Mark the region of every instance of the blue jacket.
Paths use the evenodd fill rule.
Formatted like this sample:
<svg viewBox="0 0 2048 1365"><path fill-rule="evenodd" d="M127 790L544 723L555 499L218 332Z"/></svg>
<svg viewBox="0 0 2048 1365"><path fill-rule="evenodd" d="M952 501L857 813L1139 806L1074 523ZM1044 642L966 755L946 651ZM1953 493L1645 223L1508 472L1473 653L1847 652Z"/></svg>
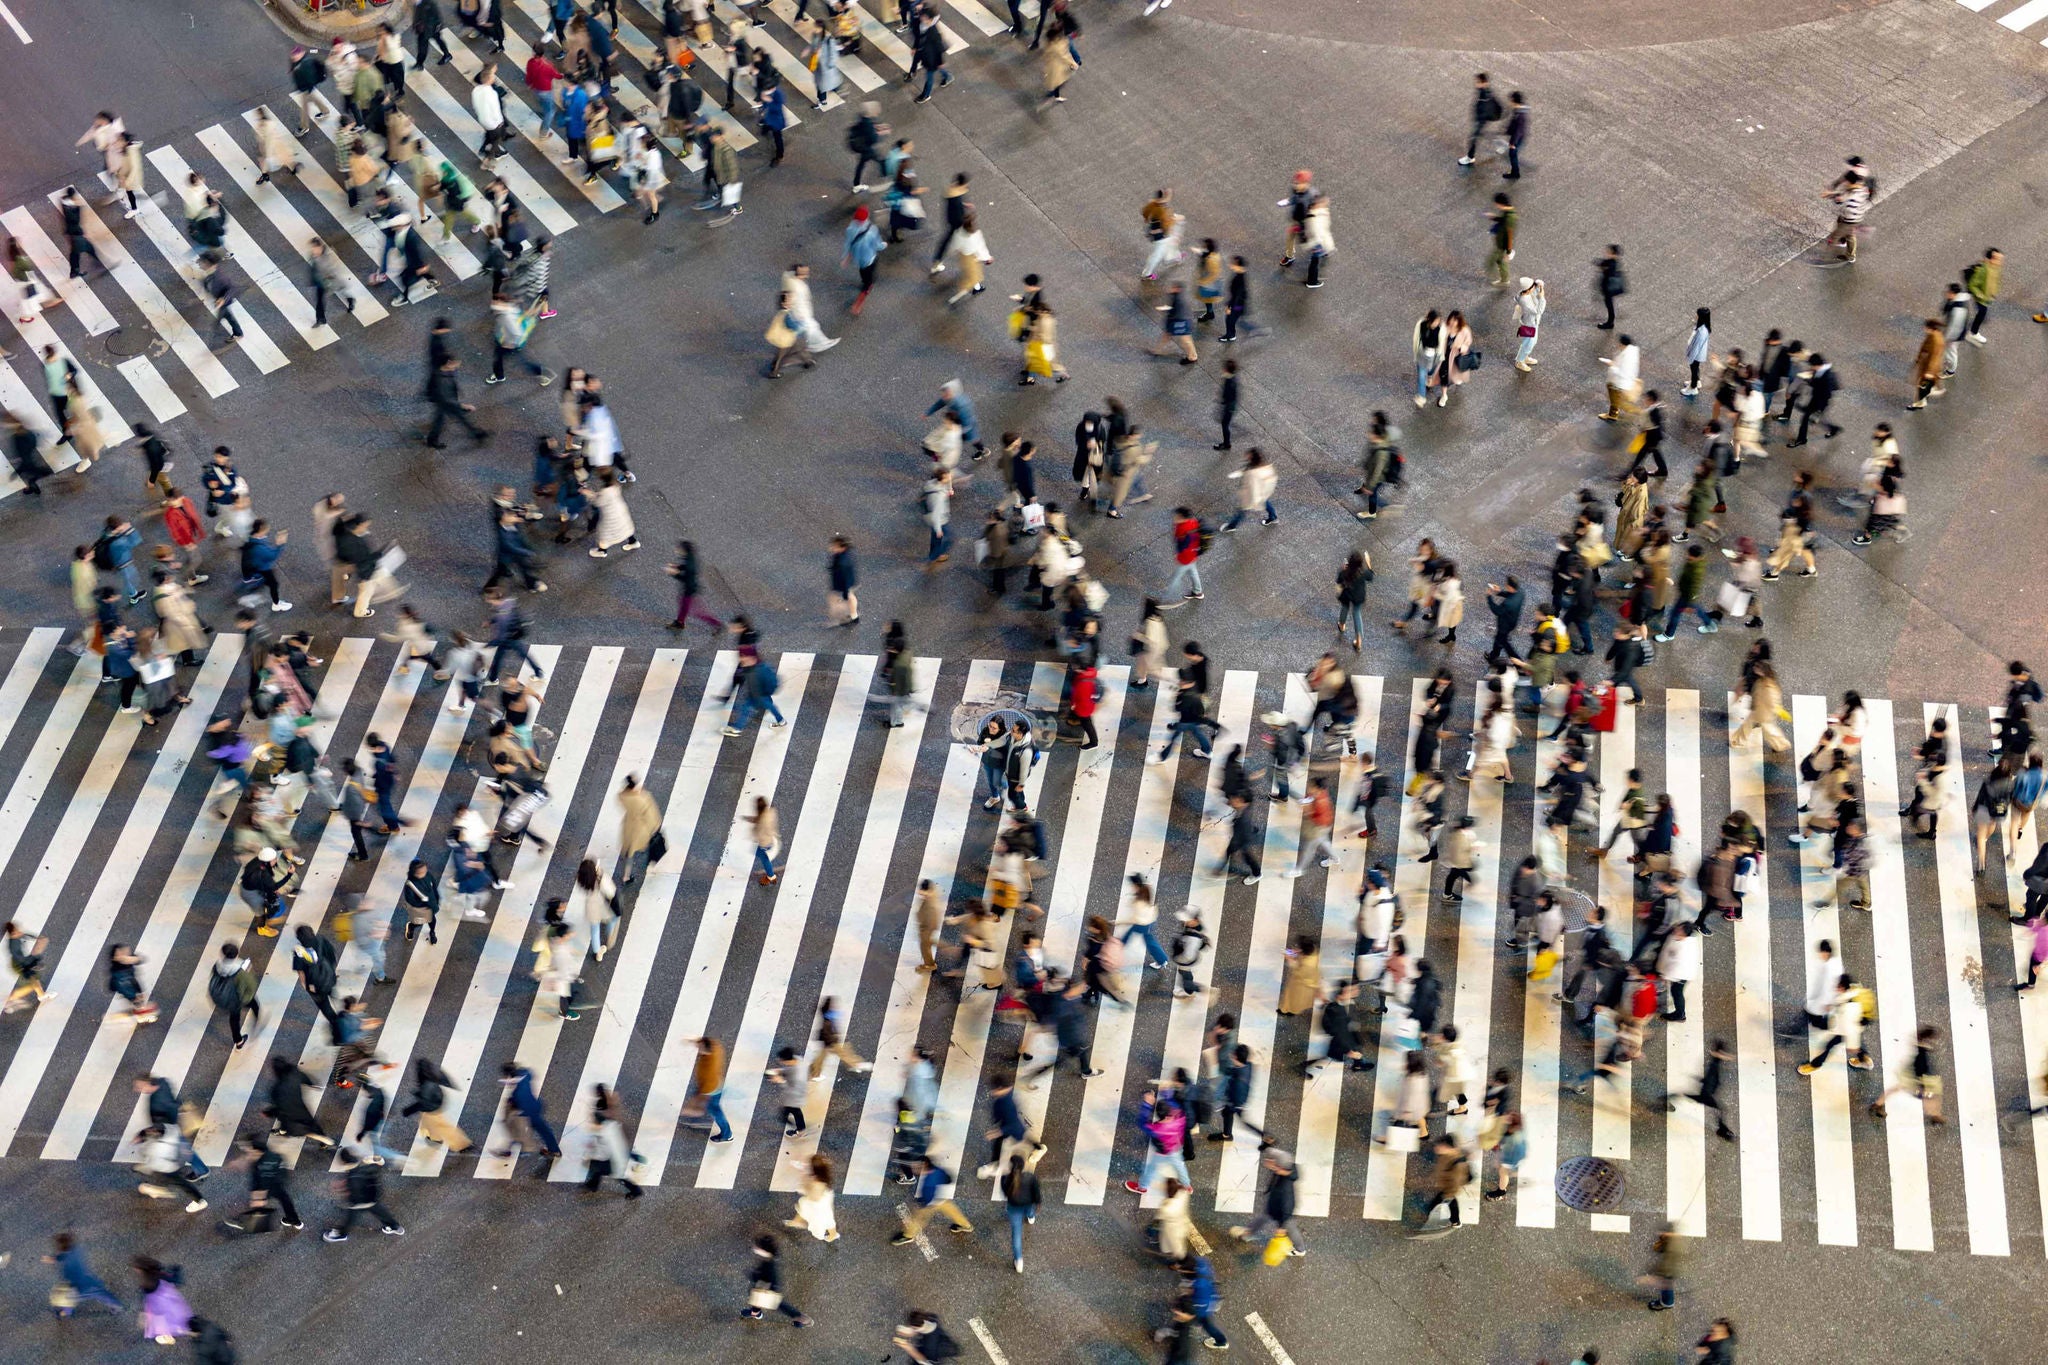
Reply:
<svg viewBox="0 0 2048 1365"><path fill-rule="evenodd" d="M760 115L762 126L769 129L783 129L787 127L788 119L784 95L781 86L777 85L763 93L760 106Z"/></svg>
<svg viewBox="0 0 2048 1365"><path fill-rule="evenodd" d="M1007 1092L993 1098L991 1109L991 1115L994 1125L1006 1139L1021 1140L1028 1130L1013 1093Z"/></svg>
<svg viewBox="0 0 2048 1365"><path fill-rule="evenodd" d="M956 395L942 398L934 402L926 411L927 416L936 414L943 410L951 411L957 416L961 424L963 441L974 442L978 437L978 425L974 408L964 390Z"/></svg>
<svg viewBox="0 0 2048 1365"><path fill-rule="evenodd" d="M1213 1268L1206 1257L1195 1255L1193 1273L1189 1288L1195 1313L1199 1316L1210 1316L1220 1305L1220 1296L1217 1287Z"/></svg>
<svg viewBox="0 0 2048 1365"><path fill-rule="evenodd" d="M281 548L266 536L255 536L248 541L245 548L248 563L252 571L260 573L275 568L281 556Z"/></svg>
<svg viewBox="0 0 2048 1365"><path fill-rule="evenodd" d="M589 96L580 84L571 83L562 98L563 117L567 136L580 139L585 136L587 128L586 118Z"/></svg>
<svg viewBox="0 0 2048 1365"><path fill-rule="evenodd" d="M934 1166L927 1170L920 1176L915 1189L915 1201L920 1206L928 1206L942 1197L942 1193L946 1186L952 1183L954 1177L941 1168Z"/></svg>
<svg viewBox="0 0 2048 1365"><path fill-rule="evenodd" d="M845 252L856 268L864 269L873 264L885 245L884 237L871 218L865 222L849 224L845 236Z"/></svg>

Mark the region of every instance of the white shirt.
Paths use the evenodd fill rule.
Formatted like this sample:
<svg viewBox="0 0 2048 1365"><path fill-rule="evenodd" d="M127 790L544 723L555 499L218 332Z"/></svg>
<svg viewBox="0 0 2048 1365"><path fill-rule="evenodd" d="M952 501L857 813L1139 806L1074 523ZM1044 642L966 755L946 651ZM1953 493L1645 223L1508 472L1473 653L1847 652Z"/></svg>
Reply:
<svg viewBox="0 0 2048 1365"><path fill-rule="evenodd" d="M1134 895L1132 899L1127 924L1146 926L1155 924L1158 917L1156 899L1139 897Z"/></svg>
<svg viewBox="0 0 2048 1365"><path fill-rule="evenodd" d="M1701 962L1700 942L1696 935L1688 934L1682 938L1675 935L1666 941L1658 956L1658 973L1673 982L1682 983L1693 981L1698 975Z"/></svg>
<svg viewBox="0 0 2048 1365"><path fill-rule="evenodd" d="M600 402L587 409L580 434L585 444L584 452L587 464L595 470L612 467L618 448L618 436L616 426L607 406Z"/></svg>
<svg viewBox="0 0 2048 1365"><path fill-rule="evenodd" d="M492 829L473 808L454 818L453 829L464 845L473 851L481 852L488 847Z"/></svg>
<svg viewBox="0 0 2048 1365"><path fill-rule="evenodd" d="M496 130L504 125L502 99L495 85L490 82L472 87L472 105L479 123L485 130Z"/></svg>
<svg viewBox="0 0 2048 1365"><path fill-rule="evenodd" d="M1622 348L1618 354L1609 360L1609 382L1618 387L1623 387L1635 384L1640 379L1640 348L1632 344Z"/></svg>
<svg viewBox="0 0 2048 1365"><path fill-rule="evenodd" d="M1831 956L1816 963L1812 971L1806 1002L1806 1011L1811 1015L1824 1016L1829 1013L1837 994L1840 980L1844 970L1838 957Z"/></svg>

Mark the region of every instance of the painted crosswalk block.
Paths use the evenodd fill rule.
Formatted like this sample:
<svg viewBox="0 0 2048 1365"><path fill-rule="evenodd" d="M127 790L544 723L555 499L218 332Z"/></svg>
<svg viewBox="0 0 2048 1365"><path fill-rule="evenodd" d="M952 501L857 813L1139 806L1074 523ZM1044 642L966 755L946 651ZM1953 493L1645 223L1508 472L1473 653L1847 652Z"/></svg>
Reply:
<svg viewBox="0 0 2048 1365"><path fill-rule="evenodd" d="M2034 38L2048 47L2048 14L2048 0L1956 0L1962 7L1995 20L2002 28Z"/></svg>
<svg viewBox="0 0 2048 1365"><path fill-rule="evenodd" d="M396 749L398 826L356 859L347 823L313 792L285 829L258 826L206 757L205 719L240 696L239 639L222 636L187 684L193 704L153 730L112 705L92 659L74 660L48 628L0 644L0 883L20 930L48 935L40 1000L0 1017L0 1154L22 1161L130 1161L143 1113L128 1080L165 1076L204 1117L194 1145L211 1162L266 1117L275 1061L296 1064L324 1133L358 1142L365 1094L333 1083L334 1038L290 957L300 926L336 942L336 996L360 995L378 1020L370 1082L403 1098L415 1060L439 1062L460 1086L444 1113L481 1141L456 1155L394 1117L380 1136L412 1178L506 1178L527 1158L499 1116L499 1073L523 1065L563 1131L556 1182L582 1176L597 1086L615 1091L644 1182L676 1189L790 1189L814 1153L830 1158L847 1195L881 1196L893 1180L896 1112L919 1047L932 1059L933 1155L956 1172L987 1162L989 1085L1040 1046L945 933L926 971L914 907L926 882L953 916L990 893L1004 811L989 809L980 753L946 722L1006 695L1052 717L1067 681L1062 665L918 659L914 702L893 726L873 656L777 656L779 712L729 734L736 655L719 650L534 647L548 796L519 845L493 851L499 880L466 919L449 884L433 937L407 938L400 896L415 858L443 873L456 808L500 809L471 744L486 722L374 638L334 640L316 671L313 737L338 762L379 735ZM1036 933L1047 966L1079 971L1092 918L1128 923L1131 875L1155 886L1164 923L1190 908L1213 940L1181 992L1178 970L1150 970L1138 936L1087 1010L1088 1076L1050 1070L1018 1098L1048 1152L1038 1170L1057 1200L1115 1207L1144 1160L1137 1101L1163 1077L1213 1075L1206 1031L1228 1013L1256 1068L1233 1142L1193 1144L1197 1208L1228 1218L1258 1206L1260 1134L1296 1153L1303 1216L1394 1221L1410 1215L1415 1158L1383 1142L1412 1050L1401 992L1370 988L1357 1020L1374 1076L1322 1064L1320 1027L1289 986L1287 951L1313 956L1325 995L1354 970L1360 889L1373 862L1391 873L1409 960L1433 963L1471 1073L1470 1108L1500 1075L1529 1147L1510 1204L1470 1196L1473 1216L1599 1234L1673 1222L1689 1236L2041 1257L2048 1146L2041 1119L2048 1034L2040 1001L2012 989L2032 948L2031 931L2006 924L2038 848L2032 829L1995 828L1977 870L1967 808L1995 714L1959 702L1869 703L1855 763L1873 850L1868 909L1839 902L1826 838L1787 848L1805 794L1794 763L1732 727L1722 698L1669 689L1593 739L1599 830L1575 830L1561 887L1608 912L1610 940L1626 951L1637 934L1630 868L1600 853L1631 769L1672 802L1684 911L1699 913L1692 869L1731 809L1776 836L1732 923L1710 916L1702 970L1632 1062L1579 1084L1612 1040L1560 995L1570 967L1538 980L1529 948L1511 952L1508 883L1517 863L1548 850L1535 785L1562 745L1533 733L1512 751L1513 783L1480 773L1447 812L1471 817L1481 851L1461 901L1444 901L1411 762L1423 682L1360 675L1351 743L1318 735L1309 766L1337 790L1335 858L1298 856L1307 831L1301 800L1276 800L1257 760L1267 712L1311 716L1303 677L1231 670L1219 679L1211 756L1158 758L1171 731L1173 675L1142 686L1121 666L1103 670L1096 748L1055 741L1030 768L1023 793L1047 840L1025 898L1041 915L1005 929L1004 961ZM1865 1072L1838 1049L1809 1077L1797 1069L1825 1039L1804 1026L1809 974L1822 939L1877 1001ZM668 853L616 887L618 920L600 957L576 868L623 875L619 791L629 777L657 799ZM241 860L286 836L302 865L280 937L260 935L237 888ZM1953 744L1932 839L1910 838L1898 807L1914 754L1939 719ZM1236 745L1253 755L1258 882L1220 873L1230 820L1222 789ZM1939 1024L1943 1108L1872 1104L1909 1064L1919 1025ZM249 961L256 988L247 1046L235 1047L210 983L227 944ZM1623 1173L1621 1203L1582 1213L1552 1181L1587 1156ZM704 1037L727 1049L721 1103L733 1140L709 1144L694 1078ZM1352 804L1368 754L1404 786L1371 840ZM153 1017L134 1014L102 970L117 944L135 950ZM1829 721L1826 698L1791 697L1793 743L1809 747ZM1695 1100L1710 1053L1720 1059L1727 1142ZM836 1001L857 1068L817 1044L819 1001ZM773 882L757 876L758 801L779 811ZM536 937L556 904L570 930L537 981ZM801 1101L767 1074L785 1046L803 1056ZM962 1177L961 1198L989 1197L989 1183Z"/></svg>
<svg viewBox="0 0 2048 1365"><path fill-rule="evenodd" d="M132 217L85 210L83 227L107 274L73 279L61 241L60 196L0 212L0 227L24 245L46 302L27 321L8 319L27 345L14 365L0 360L0 406L23 417L45 447L45 460L61 474L77 460L41 399L42 380L32 361L49 344L79 365L84 389L111 445L130 439L136 419L172 424L201 399L219 399L318 352L346 351L356 331L387 322L394 293L373 279L388 255L382 233L365 214L375 187L385 187L415 218L447 288L482 272L471 221L446 221L421 204L403 166L351 197L334 162L336 123L331 111L318 119L318 135L293 136L297 110L280 103L270 137L296 167L263 179L255 110L145 148L147 195ZM599 178L588 178L559 131L547 130L522 80L523 65L537 49L558 55L545 3L520 0L508 7L503 55L490 53L482 38L449 31L453 63L408 71L404 102L432 169L447 161L481 187L499 176L535 231L556 236L631 204L631 179L616 162ZM848 99L880 92L909 69L912 54L898 31L861 12L861 50L841 60L842 88L818 114L805 54L817 29L792 0L757 5L749 42L768 55L787 88L790 125L836 113ZM629 0L617 8L620 66L611 85L615 107L658 130L659 5ZM229 275L242 287L231 307L240 338L214 316L197 251L180 220L184 192L195 174L222 197ZM756 90L741 76L726 110L726 57L721 47L703 45L691 75L709 87L704 110L738 152L756 147ZM482 135L469 104L470 85L487 60L498 67L510 132L506 151L487 164L478 159ZM348 317L334 299L325 324L315 319L307 260L313 239L322 239L347 277ZM950 52L1008 33L1008 25L974 0L948 0L945 34ZM113 365L119 384L77 358L104 350L85 342L120 330L158 343ZM700 151L680 138L661 138L672 183L704 170ZM720 23L745 23L738 10L722 1L715 7ZM0 472L0 498L20 490L13 474Z"/></svg>

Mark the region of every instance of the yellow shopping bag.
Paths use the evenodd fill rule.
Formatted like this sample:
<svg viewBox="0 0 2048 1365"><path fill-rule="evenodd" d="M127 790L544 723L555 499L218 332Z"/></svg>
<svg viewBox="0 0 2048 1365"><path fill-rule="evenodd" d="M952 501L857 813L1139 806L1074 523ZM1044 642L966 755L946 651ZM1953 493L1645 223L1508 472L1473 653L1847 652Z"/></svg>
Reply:
<svg viewBox="0 0 2048 1365"><path fill-rule="evenodd" d="M1285 1231L1277 1231L1266 1244L1262 1257L1263 1263L1268 1267L1278 1267L1291 1255L1293 1246L1291 1239Z"/></svg>
<svg viewBox="0 0 2048 1365"><path fill-rule="evenodd" d="M1540 982L1549 979L1557 967L1560 955L1556 950L1547 948L1538 951L1535 955L1527 979L1533 982Z"/></svg>

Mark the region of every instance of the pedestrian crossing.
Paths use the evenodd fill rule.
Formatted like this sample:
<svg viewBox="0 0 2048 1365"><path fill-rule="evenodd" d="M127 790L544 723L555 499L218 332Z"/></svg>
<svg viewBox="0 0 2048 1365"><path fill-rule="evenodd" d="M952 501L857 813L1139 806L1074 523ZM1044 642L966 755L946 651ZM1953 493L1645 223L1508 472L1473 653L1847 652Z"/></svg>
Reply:
<svg viewBox="0 0 2048 1365"><path fill-rule="evenodd" d="M2048 46L2048 30L2041 27L2048 22L2048 0L1956 0L1963 8L1996 20L1999 25L2011 31L2038 38L2042 45Z"/></svg>
<svg viewBox="0 0 2048 1365"><path fill-rule="evenodd" d="M49 412L40 358L48 345L75 368L110 446L129 440L138 419L161 427L208 405L389 319L392 294L370 286L386 255L382 232L365 216L369 190L352 206L333 166L337 122L329 109L316 120L320 136L293 137L298 112L283 97L270 106L275 136L298 166L264 181L255 127L258 109L155 145L144 128L146 194L132 219L121 217L119 196L82 214L83 231L107 272L73 280L63 241L58 197L0 212L0 229L19 241L33 263L38 304L5 322L27 346L0 364L0 404L31 426L53 471L66 472L78 459ZM504 55L492 55L482 38L447 30L452 64L407 69L404 109L413 118L431 166L448 160L481 187L501 175L536 235L559 236L630 204L630 188L620 168L593 182L567 160L561 133L546 136L522 69L537 48L556 55L548 7L539 0L508 5ZM241 293L231 307L242 336L230 338L213 315L194 246L173 215L194 172L221 195L228 216L225 246ZM657 7L630 0L620 7L613 103L653 129L659 126L653 72L663 60ZM792 129L815 107L814 78L803 57L815 27L792 0L759 5L747 41L768 53L785 85ZM857 3L862 47L841 59L842 89L826 101L827 114L903 79L913 55L898 31L879 22L874 0ZM483 269L464 224L446 222L420 201L402 173L383 182L414 218L448 290ZM705 111L742 153L757 144L751 83L740 78L733 111L721 110L728 60L720 46L692 43L694 77L708 89ZM471 82L487 61L498 67L510 133L506 153L486 166L477 156L483 134L467 103ZM353 314L316 322L308 279L309 245L317 236L345 272ZM975 0L943 0L948 51L1000 39L1010 26ZM119 331L150 341L108 369L86 362L87 342ZM695 146L665 137L666 151L693 177L704 169ZM116 188L103 172L77 182L90 203ZM721 37L739 12L722 0L715 8ZM12 471L0 475L0 498L21 491Z"/></svg>
<svg viewBox="0 0 2048 1365"><path fill-rule="evenodd" d="M514 1174L494 1080L508 1060L526 1066L566 1140L553 1182L580 1179L592 1088L616 1088L645 1182L673 1189L788 1190L813 1152L831 1157L848 1196L886 1193L896 1104L920 1044L936 1067L935 1158L982 1198L990 1080L1017 1067L1023 1030L994 994L920 967L914 894L929 879L953 914L988 891L1000 819L981 804L978 753L956 740L997 704L1055 710L1066 676L1061 664L922 658L904 725L890 728L875 656L776 657L783 724L726 735L737 656L718 649L534 646L527 678L542 691L550 794L478 922L445 905L436 943L404 941L399 892L415 855L438 866L457 805L497 810L469 751L484 722L376 638L333 640L318 671L312 736L336 764L378 734L395 746L400 829L355 863L347 824L314 796L292 827L305 870L281 937L259 937L235 885L241 823L209 812L205 724L246 686L238 637L220 636L186 685L193 703L154 731L112 707L91 656L74 660L51 628L0 643L0 883L17 925L48 937L42 1002L0 1019L0 1156L51 1161L128 1161L145 1111L126 1082L142 1072L167 1078L202 1116L194 1148L214 1163L261 1117L272 1057L294 1060L314 1082L306 1098L331 1136L357 1133L365 1096L328 1087L332 1042L289 962L297 926L326 930L356 905L335 992L365 997L395 1099L415 1058L435 1059L464 1087L446 1111L482 1143L454 1156L394 1116L382 1137L409 1177L502 1179ZM1389 864L1413 955L1434 961L1475 1078L1505 1070L1529 1144L1508 1204L1468 1194L1465 1218L1599 1235L1674 1223L1689 1236L2041 1257L2048 1157L2042 1105L2048 1014L2010 989L2032 940L2006 923L2036 838L1992 836L1987 874L1973 873L1966 811L1996 714L1964 703L1870 701L1860 764L1874 854L1869 911L1836 905L1826 841L1785 848L1801 794L1794 763L1730 729L1724 698L1669 688L1595 740L1604 832L1631 767L1675 802L1681 871L1731 808L1778 836L1741 920L1715 925L1684 1021L1657 1029L1632 1068L1576 1093L1595 1052L1507 938L1506 880L1538 843L1542 813L1529 788L1555 741L1529 738L1513 751L1514 785L1482 778L1452 800L1473 821L1481 855L1462 903L1437 900L1408 788L1368 846L1349 807L1361 759L1335 748L1317 761L1339 784L1338 866L1291 877L1304 835L1301 803L1260 800L1262 880L1223 877L1222 783L1233 745L1260 775L1266 711L1307 719L1312 702L1302 675L1225 671L1214 701L1222 730L1209 757L1156 761L1174 714L1171 686L1141 686L1122 665L1103 668L1099 748L1053 745L1025 783L1050 845L1031 892L1049 965L1074 966L1089 916L1119 919L1133 872L1157 886L1163 921L1192 905L1214 940L1184 998L1132 948L1093 1019L1091 1077L1059 1071L1017 1098L1050 1151L1038 1170L1054 1202L1117 1207L1144 1154L1134 1106L1154 1078L1198 1069L1205 1028L1228 1010L1258 1069L1236 1140L1194 1144L1198 1208L1230 1220L1260 1207L1258 1130L1297 1155L1303 1216L1393 1222L1409 1208L1425 1169L1374 1140L1397 1101L1407 1045L1394 1013L1364 1026L1373 1075L1298 1065L1322 1047L1307 1015L1283 1015L1282 950L1298 939L1318 949L1325 986L1351 971L1358 890L1368 859ZM661 803L669 854L619 891L623 920L601 961L584 928L572 878L584 856L612 871L622 845L615 794L630 775ZM1821 1041L1800 1018L1814 946L1827 938L1878 999L1870 1073L1835 1055L1809 1080L1796 1067ZM1357 749L1406 779L1425 680L1355 676ZM785 1045L811 1058L819 999L845 1010L847 1043L874 1067L857 1073L826 1055L805 1098L803 1131L782 1134L764 1073ZM1935 840L1909 840L1898 816L1900 766L1939 718L1955 746ZM566 1020L533 978L535 927L555 897L567 897L582 1017ZM1919 1025L1940 1024L1945 1125L1895 1097L1882 1121L1866 1110L1911 1057ZM206 984L224 942L252 958L259 1010L248 1047L234 1049ZM702 1036L730 1049L723 1103L735 1141L709 1145L692 1123L690 1080ZM1617 1162L1630 1185L1622 1205L1587 1216L1558 1197L1556 1168L1582 1154ZM1569 855L1569 886L1609 906L1621 944L1633 926L1629 872L1584 850ZM1715 1142L1690 1094L1716 1041L1732 1055L1722 1095L1736 1138ZM137 1024L101 970L115 943L137 950L156 1018ZM753 876L755 798L780 810L779 881ZM1798 749L1828 724L1826 698L1789 698ZM373 979L370 924L389 924L383 980Z"/></svg>

